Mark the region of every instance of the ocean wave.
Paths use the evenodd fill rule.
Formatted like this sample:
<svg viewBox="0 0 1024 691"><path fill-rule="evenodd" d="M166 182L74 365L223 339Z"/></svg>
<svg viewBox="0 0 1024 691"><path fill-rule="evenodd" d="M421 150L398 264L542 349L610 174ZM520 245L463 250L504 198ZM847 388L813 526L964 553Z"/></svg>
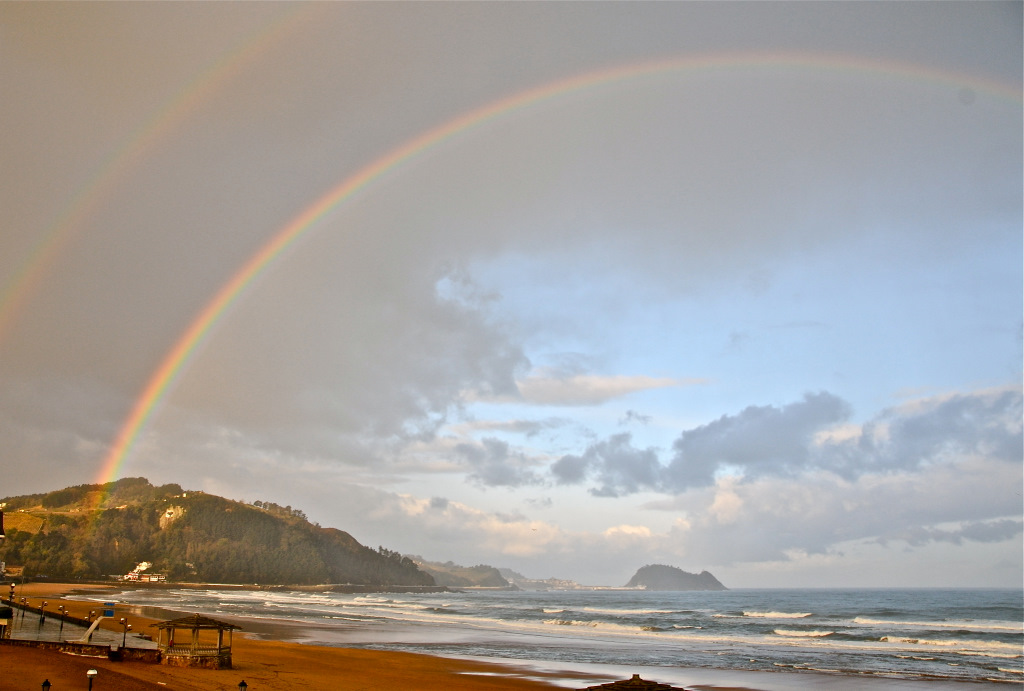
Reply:
<svg viewBox="0 0 1024 691"><path fill-rule="evenodd" d="M947 648L974 648L973 653L965 650L965 654L977 654L981 651L1020 651L1019 644L989 641L948 639L943 640L914 638L895 636L884 636L879 639L886 643L893 643L909 645L917 645Z"/></svg>
<svg viewBox="0 0 1024 691"><path fill-rule="evenodd" d="M753 618L795 619L812 616L812 613L800 613L778 612L774 611L768 612L744 611L743 616Z"/></svg>
<svg viewBox="0 0 1024 691"><path fill-rule="evenodd" d="M542 611L545 614L554 614L563 613L567 610L563 609L555 609L543 608Z"/></svg>
<svg viewBox="0 0 1024 691"><path fill-rule="evenodd" d="M1019 624L1012 622L965 620L917 621L885 620L857 616L852 620L856 624L874 626L912 627L928 629L932 628L945 629L943 628L959 629L976 632L1003 632L1024 633L1024 622Z"/></svg>
<svg viewBox="0 0 1024 691"><path fill-rule="evenodd" d="M574 626L596 628L599 623L594 621L566 620L558 619L552 619L548 620L544 620L544 624L564 626Z"/></svg>
<svg viewBox="0 0 1024 691"><path fill-rule="evenodd" d="M807 638L821 638L833 635L835 631L823 631L815 630L811 631L799 630L775 629L774 633L781 636Z"/></svg>
<svg viewBox="0 0 1024 691"><path fill-rule="evenodd" d="M626 635L635 636L645 634L665 633L668 629L662 627L642 625L628 625L598 620L551 619L542 621L546 625L570 627L577 629L587 629L600 632L609 635Z"/></svg>
<svg viewBox="0 0 1024 691"><path fill-rule="evenodd" d="M1024 655L1017 653L998 653L994 652L972 651L962 650L957 653L964 656L985 657L1007 659L1021 659Z"/></svg>
<svg viewBox="0 0 1024 691"><path fill-rule="evenodd" d="M601 608L589 606L582 608L582 611L601 614L620 615L668 615L677 614L676 610L652 609L638 609L616 608Z"/></svg>

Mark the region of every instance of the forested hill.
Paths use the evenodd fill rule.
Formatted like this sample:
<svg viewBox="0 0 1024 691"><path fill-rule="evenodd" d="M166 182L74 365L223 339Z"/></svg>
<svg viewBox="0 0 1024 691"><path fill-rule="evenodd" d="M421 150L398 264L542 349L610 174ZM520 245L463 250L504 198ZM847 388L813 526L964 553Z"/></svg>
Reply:
<svg viewBox="0 0 1024 691"><path fill-rule="evenodd" d="M168 580L218 583L283 584L435 585L432 577L395 551L366 548L346 532L309 523L302 512L268 502L242 503L199 492L185 491L177 484L155 487L143 478L127 478L102 485L80 485L48 493L4 498L7 539L0 543L0 558L9 568L22 566L25 577L98 579L130 572L139 562L152 562L150 571L165 574Z"/></svg>

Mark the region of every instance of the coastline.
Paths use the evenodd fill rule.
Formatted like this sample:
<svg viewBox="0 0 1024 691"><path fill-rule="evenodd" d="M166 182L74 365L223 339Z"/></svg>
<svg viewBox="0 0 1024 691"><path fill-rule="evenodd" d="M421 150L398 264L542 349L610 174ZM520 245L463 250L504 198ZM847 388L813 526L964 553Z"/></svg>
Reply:
<svg viewBox="0 0 1024 691"><path fill-rule="evenodd" d="M452 657L345 646L363 640L359 625L317 627L285 619L241 619L217 615L221 619L242 626L233 643L233 670L190 669L140 663L75 658L60 653L7 646L0 647L1 689L34 687L47 677L57 688L74 688L87 669L94 668L106 677L105 689L173 688L218 691L233 688L243 679L253 688L294 689L316 688L351 689L386 688L507 690L576 689L631 677L635 672L648 679L696 691L743 689L747 691L797 691L827 687L836 690L875 689L879 691L964 689L964 682L922 681L850 677L794 671L763 672L683 667L631 667L586 663L559 663L460 656ZM52 599L47 609L55 611L57 600L76 613L95 609L102 592L123 593L126 584L29 583L18 587L15 599ZM122 599L118 616L128 616L136 634L146 632L151 623L193 612L129 604ZM103 622L105 628L121 632L117 619ZM188 584L192 587L221 588L215 585ZM233 586L237 589L260 590L256 587Z"/></svg>

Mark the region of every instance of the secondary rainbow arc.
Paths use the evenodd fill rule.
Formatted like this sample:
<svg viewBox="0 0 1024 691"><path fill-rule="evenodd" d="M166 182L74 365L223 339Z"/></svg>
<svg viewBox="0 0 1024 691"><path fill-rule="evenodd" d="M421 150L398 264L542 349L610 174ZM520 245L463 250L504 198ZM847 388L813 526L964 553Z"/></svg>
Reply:
<svg viewBox="0 0 1024 691"><path fill-rule="evenodd" d="M181 124L245 67L280 40L308 16L309 12L300 8L286 13L245 36L181 87L123 140L119 146L103 159L97 170L60 211L16 271L0 287L0 344L37 288L41 285L62 251L70 245L86 221L141 162Z"/></svg>

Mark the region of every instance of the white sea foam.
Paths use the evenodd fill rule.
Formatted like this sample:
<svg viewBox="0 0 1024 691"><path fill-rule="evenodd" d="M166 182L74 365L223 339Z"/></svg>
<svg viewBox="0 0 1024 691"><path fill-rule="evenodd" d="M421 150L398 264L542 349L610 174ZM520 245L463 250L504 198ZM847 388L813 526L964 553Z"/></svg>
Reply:
<svg viewBox="0 0 1024 691"><path fill-rule="evenodd" d="M669 615L676 614L675 610L652 609L638 609L616 608L601 608L588 606L583 608L582 611L601 614L620 615Z"/></svg>
<svg viewBox="0 0 1024 691"><path fill-rule="evenodd" d="M884 627L888 626L895 627L909 627L921 629L954 629L974 631L1006 632L1024 633L1024 622L1020 623L1002 621L980 620L948 620L936 621L932 620L912 621L889 620L875 619L857 616L853 620L855 624Z"/></svg>
<svg viewBox="0 0 1024 691"><path fill-rule="evenodd" d="M979 654L984 651L996 652L1001 651L1020 650L1020 646L1016 644L992 641L953 639L922 639L894 636L883 636L880 640L887 643L895 643L909 645L917 645L944 648L962 649L968 654Z"/></svg>
<svg viewBox="0 0 1024 691"><path fill-rule="evenodd" d="M774 632L776 635L800 638L822 638L834 634L834 631L823 631L817 630L809 631L780 629L775 629Z"/></svg>
<svg viewBox="0 0 1024 691"><path fill-rule="evenodd" d="M743 616L753 618L795 619L812 616L812 613L801 613L779 612L772 611L770 612L744 611Z"/></svg>

